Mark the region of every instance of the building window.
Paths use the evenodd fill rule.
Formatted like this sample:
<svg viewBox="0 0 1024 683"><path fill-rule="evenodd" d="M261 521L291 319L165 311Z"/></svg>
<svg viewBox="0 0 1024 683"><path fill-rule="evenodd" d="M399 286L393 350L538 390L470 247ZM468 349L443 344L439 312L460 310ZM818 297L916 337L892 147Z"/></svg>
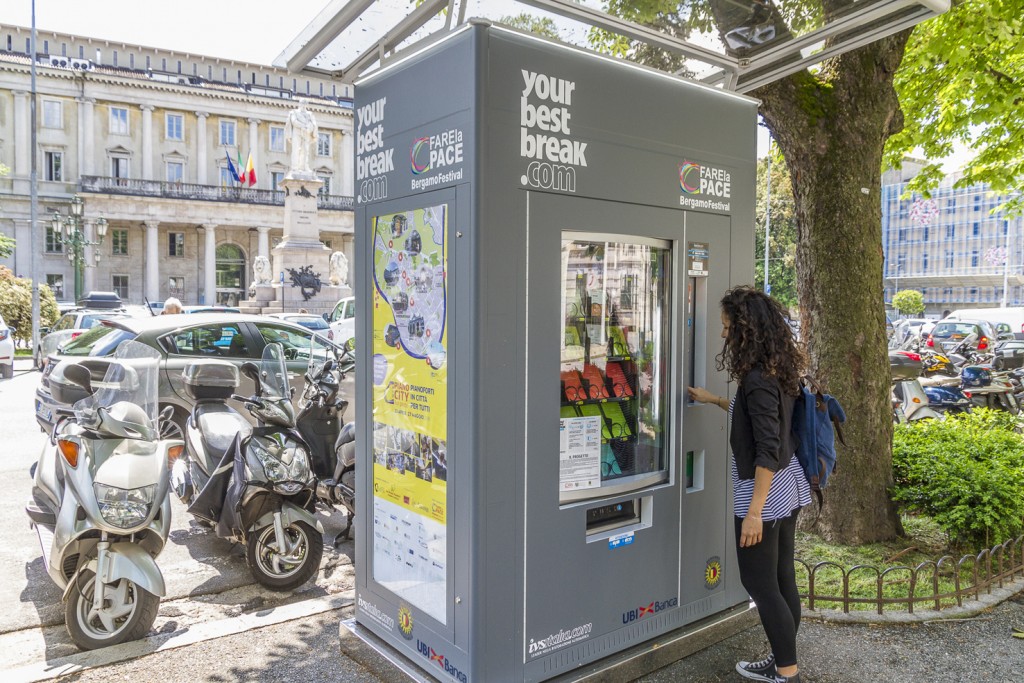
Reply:
<svg viewBox="0 0 1024 683"><path fill-rule="evenodd" d="M58 101L43 100L43 120L42 125L47 128L63 128L62 102Z"/></svg>
<svg viewBox="0 0 1024 683"><path fill-rule="evenodd" d="M979 223L975 222L974 224L973 222L973 228L972 232L973 236L978 236L980 233L980 227Z"/></svg>
<svg viewBox="0 0 1024 683"><path fill-rule="evenodd" d="M129 275L116 275L116 274L112 276L112 287L114 292L118 294L122 301L127 300L129 289Z"/></svg>
<svg viewBox="0 0 1024 683"><path fill-rule="evenodd" d="M232 187L236 184L229 171L226 167L220 167L220 187Z"/></svg>
<svg viewBox="0 0 1024 683"><path fill-rule="evenodd" d="M128 109L119 107L110 107L110 134L129 135L129 124Z"/></svg>
<svg viewBox="0 0 1024 683"><path fill-rule="evenodd" d="M928 241L929 237L929 230L928 226L924 226L923 228L922 237L922 241Z"/></svg>
<svg viewBox="0 0 1024 683"><path fill-rule="evenodd" d="M331 176L326 176L321 175L317 177L322 183L322 184L318 192L319 195L323 196L327 196L331 194Z"/></svg>
<svg viewBox="0 0 1024 683"><path fill-rule="evenodd" d="M119 256L128 256L128 233L127 229L111 229L110 232L111 237L112 255Z"/></svg>
<svg viewBox="0 0 1024 683"><path fill-rule="evenodd" d="M129 158L122 156L111 157L111 174L112 178L125 179L129 178Z"/></svg>
<svg viewBox="0 0 1024 683"><path fill-rule="evenodd" d="M954 264L954 255L952 251L946 251L945 266L947 268L953 268Z"/></svg>
<svg viewBox="0 0 1024 683"><path fill-rule="evenodd" d="M955 238L955 225L948 225L946 229L946 236L949 240Z"/></svg>
<svg viewBox="0 0 1024 683"><path fill-rule="evenodd" d="M331 134L327 132L318 132L317 149L317 156L331 156Z"/></svg>
<svg viewBox="0 0 1024 683"><path fill-rule="evenodd" d="M234 146L236 138L236 122L231 120L220 120L220 124L219 128L220 134L220 145L229 146Z"/></svg>
<svg viewBox="0 0 1024 683"><path fill-rule="evenodd" d="M898 242L902 242L901 243L906 241L906 229L904 228L899 228L898 233Z"/></svg>
<svg viewBox="0 0 1024 683"><path fill-rule="evenodd" d="M46 274L46 283L53 293L55 298L58 300L63 300L64 296L64 274Z"/></svg>
<svg viewBox="0 0 1024 683"><path fill-rule="evenodd" d="M169 140L183 141L183 115L169 113L165 115L166 138Z"/></svg>
<svg viewBox="0 0 1024 683"><path fill-rule="evenodd" d="M168 278L168 295L181 299L184 295L185 283L185 278L182 276L173 276Z"/></svg>
<svg viewBox="0 0 1024 683"><path fill-rule="evenodd" d="M272 190L279 190L282 182L284 178L284 172L271 172L271 178Z"/></svg>
<svg viewBox="0 0 1024 683"><path fill-rule="evenodd" d="M63 153L55 151L47 151L45 154L45 180L50 181L55 181L59 182L63 180L62 168L63 164Z"/></svg>
<svg viewBox="0 0 1024 683"><path fill-rule="evenodd" d="M269 131L269 147L271 152L285 152L285 146L284 127L278 126L270 126Z"/></svg>
<svg viewBox="0 0 1024 683"><path fill-rule="evenodd" d="M184 257L185 253L184 242L184 233L178 232L168 233L169 243L169 248L168 255L171 257Z"/></svg>
<svg viewBox="0 0 1024 683"><path fill-rule="evenodd" d="M973 249L971 259L971 267L978 267L978 251ZM977 290L972 290L975 291Z"/></svg>
<svg viewBox="0 0 1024 683"><path fill-rule="evenodd" d="M181 183L183 180L183 175L184 165L182 162L170 161L166 163L166 176L167 182Z"/></svg>
<svg viewBox="0 0 1024 683"><path fill-rule="evenodd" d="M60 240L60 232L48 226L46 229L45 242L45 253L63 253L63 246Z"/></svg>
<svg viewBox="0 0 1024 683"><path fill-rule="evenodd" d="M927 271L928 269L928 255L926 254L922 254L922 271Z"/></svg>

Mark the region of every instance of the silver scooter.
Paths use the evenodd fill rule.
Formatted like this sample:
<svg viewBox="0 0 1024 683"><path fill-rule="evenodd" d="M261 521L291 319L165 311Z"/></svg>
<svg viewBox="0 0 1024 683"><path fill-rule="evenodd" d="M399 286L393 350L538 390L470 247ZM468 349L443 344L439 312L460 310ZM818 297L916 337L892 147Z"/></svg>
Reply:
<svg viewBox="0 0 1024 683"><path fill-rule="evenodd" d="M153 625L166 586L155 559L166 544L171 521L171 506L168 494L167 461L183 450L182 441L158 441L158 379L160 355L154 348L129 340L120 345L112 358L92 359L94 373L85 365L63 360L50 375L51 387L68 398L82 397L74 402L73 415L61 417L32 472L35 484L26 511L38 536L45 566L51 579L64 590L66 628L75 644L84 649L95 649L143 637Z"/></svg>

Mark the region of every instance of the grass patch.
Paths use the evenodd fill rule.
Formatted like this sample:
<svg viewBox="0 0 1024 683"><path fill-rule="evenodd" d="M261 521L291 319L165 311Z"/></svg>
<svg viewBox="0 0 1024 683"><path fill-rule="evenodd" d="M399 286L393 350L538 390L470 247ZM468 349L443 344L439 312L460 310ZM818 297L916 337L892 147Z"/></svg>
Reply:
<svg viewBox="0 0 1024 683"><path fill-rule="evenodd" d="M31 357L32 353L31 349L22 349L20 348L15 350L15 357Z"/></svg>
<svg viewBox="0 0 1024 683"><path fill-rule="evenodd" d="M902 518L906 536L889 541L853 547L831 544L812 534L797 532L796 556L812 568L823 562L832 563L815 571L815 609L844 609L840 600L822 600L820 596L841 597L844 593L844 573L848 582L849 597L874 601L850 604L850 611L876 611L881 576L881 595L885 599L910 597L912 576L917 572L913 597L923 599L914 603L914 610L935 609L934 599L922 600L955 591L956 562L963 555L950 550L947 536L930 517L905 514ZM960 587L965 588L973 583L973 562L967 561L960 570ZM797 563L797 583L802 594L808 594L809 573ZM883 611L908 612L906 603L883 604ZM956 605L955 596L940 600L941 608ZM945 555L953 556L954 562L944 562L940 569L934 564Z"/></svg>

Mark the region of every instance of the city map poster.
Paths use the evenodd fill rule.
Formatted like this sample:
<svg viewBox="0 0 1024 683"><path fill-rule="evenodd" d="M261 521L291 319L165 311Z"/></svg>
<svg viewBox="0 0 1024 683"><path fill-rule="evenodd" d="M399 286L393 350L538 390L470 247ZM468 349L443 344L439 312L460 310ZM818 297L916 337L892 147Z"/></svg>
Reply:
<svg viewBox="0 0 1024 683"><path fill-rule="evenodd" d="M447 426L446 247L448 207L444 204L373 217L372 372L374 529L373 550L373 580L439 621L446 624L447 496Z"/></svg>

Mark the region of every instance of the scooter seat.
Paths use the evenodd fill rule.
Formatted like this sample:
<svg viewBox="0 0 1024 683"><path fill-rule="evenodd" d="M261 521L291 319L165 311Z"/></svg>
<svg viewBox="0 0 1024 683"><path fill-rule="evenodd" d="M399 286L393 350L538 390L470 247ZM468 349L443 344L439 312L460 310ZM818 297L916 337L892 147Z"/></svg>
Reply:
<svg viewBox="0 0 1024 683"><path fill-rule="evenodd" d="M196 419L202 445L208 463L214 464L220 461L224 454L230 447L236 436L246 437L252 432L252 425L239 413L231 407L219 402L199 403L195 409L194 414Z"/></svg>

